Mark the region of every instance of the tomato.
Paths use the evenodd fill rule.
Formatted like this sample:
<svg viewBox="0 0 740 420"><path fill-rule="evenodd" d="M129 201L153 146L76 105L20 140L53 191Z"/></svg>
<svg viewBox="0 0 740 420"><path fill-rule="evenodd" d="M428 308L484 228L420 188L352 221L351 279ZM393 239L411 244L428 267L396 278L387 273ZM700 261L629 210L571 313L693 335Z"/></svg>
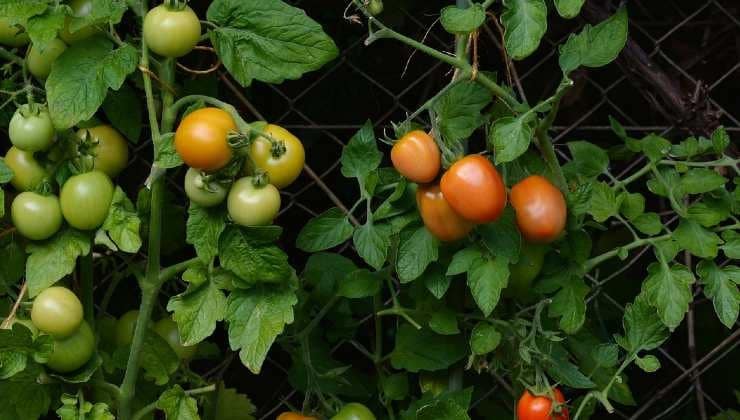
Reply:
<svg viewBox="0 0 740 420"><path fill-rule="evenodd" d="M66 43L73 44L86 39L100 32L100 29L93 25L81 27L73 32L70 32L70 25L75 18L82 18L88 15L92 12L94 0L73 0L68 4L72 10L73 14L71 17L67 16L63 27L59 34L59 35Z"/></svg>
<svg viewBox="0 0 740 420"><path fill-rule="evenodd" d="M48 175L47 171L40 165L31 152L26 152L21 150L16 147L11 147L6 154L4 161L7 166L13 171L13 177L10 182L18 191L27 191L34 190Z"/></svg>
<svg viewBox="0 0 740 420"><path fill-rule="evenodd" d="M260 186L254 186L254 178L250 177L245 177L236 181L233 185L228 195L227 206L229 215L235 223L245 226L249 226L270 225L280 210L281 200L279 192L276 187L271 184Z"/></svg>
<svg viewBox="0 0 740 420"><path fill-rule="evenodd" d="M21 235L31 240L39 241L47 239L52 236L61 228L62 222L62 216L59 199L53 195L49 195L45 196L34 192L21 192L13 201L11 207L11 218L15 227Z"/></svg>
<svg viewBox="0 0 740 420"><path fill-rule="evenodd" d="M197 345L187 346L183 345L181 341L177 325L175 321L168 317L160 320L154 324L153 329L158 334L168 343L181 360L189 360L193 358L197 351Z"/></svg>
<svg viewBox="0 0 740 420"><path fill-rule="evenodd" d="M432 372L425 372L423 371L419 373L419 385L422 393L430 393L435 397L448 390L449 377L446 371Z"/></svg>
<svg viewBox="0 0 740 420"><path fill-rule="evenodd" d="M67 45L60 39L55 39L48 43L44 50L39 50L36 46L32 45L28 53L27 60L28 69L32 75L42 80L46 79L50 73L53 62L67 49Z"/></svg>
<svg viewBox="0 0 740 420"><path fill-rule="evenodd" d="M115 329L115 342L117 346L122 347L130 345L133 340L136 324L138 319L139 311L137 310L132 310L127 312L118 319Z"/></svg>
<svg viewBox="0 0 740 420"><path fill-rule="evenodd" d="M100 171L93 171L70 177L62 187L60 196L62 212L65 219L72 227L82 230L90 230L95 229L102 225L107 216L114 192L114 186L109 177Z"/></svg>
<svg viewBox="0 0 740 420"><path fill-rule="evenodd" d="M518 402L517 407L517 420L569 420L569 414L566 407L561 407L559 413L553 413L553 402L548 395L538 396L534 396L526 389ZM564 396L558 388L552 388L557 402L561 404L565 402Z"/></svg>
<svg viewBox="0 0 740 420"><path fill-rule="evenodd" d="M440 186L443 193L452 208L463 217L471 221L479 223L486 223L494 221L500 217L506 205L507 200L505 186L501 177L495 167L486 157L479 155L469 155L455 162L445 173L442 177Z"/></svg>
<svg viewBox="0 0 740 420"><path fill-rule="evenodd" d="M364 405L357 403L349 403L344 405L336 415L331 418L331 420L376 420L376 418L372 412Z"/></svg>
<svg viewBox="0 0 740 420"><path fill-rule="evenodd" d="M305 158L305 153L304 148L300 140L287 130L277 125L268 124L263 132L279 142L275 147L279 149L284 147L284 152L279 156L275 156L273 145L269 140L259 137L251 144L250 156L256 167L263 170L268 174L270 183L280 189L284 188L291 184L300 174L304 166Z"/></svg>
<svg viewBox="0 0 740 420"><path fill-rule="evenodd" d="M420 185L416 193L418 209L426 227L435 237L442 241L454 241L464 238L472 230L475 225L463 218L452 209L437 184L432 185Z"/></svg>
<svg viewBox="0 0 740 420"><path fill-rule="evenodd" d="M275 419L278 420L317 420L317 418L308 416L304 416L303 414L294 412L283 412Z"/></svg>
<svg viewBox="0 0 740 420"><path fill-rule="evenodd" d="M516 214L517 224L524 238L530 242L539 243L548 243L557 239L565 227L567 218L567 209L565 200L560 190L543 177L538 175L531 175L518 183L511 189L511 201Z"/></svg>
<svg viewBox="0 0 740 420"><path fill-rule="evenodd" d="M189 199L194 203L202 207L210 207L215 206L223 202L228 193L228 188L217 182L211 182L207 184L203 179L203 174L198 170L193 168L189 168L185 175L184 186L185 191Z"/></svg>
<svg viewBox="0 0 740 420"><path fill-rule="evenodd" d="M15 48L28 44L29 40L28 34L26 32L22 32L16 25L10 25L8 18L0 18L0 44Z"/></svg>
<svg viewBox="0 0 740 420"><path fill-rule="evenodd" d="M515 298L525 302L530 296L530 291L533 280L538 276L542 268L547 250L546 246L535 244L524 243L521 250L517 263L509 265L510 275L508 285L504 292L507 296Z"/></svg>
<svg viewBox="0 0 740 420"><path fill-rule="evenodd" d="M229 132L236 130L236 125L230 114L218 108L209 107L196 110L183 118L175 133L175 146L176 150L186 164L191 167L207 171L215 171L226 165L232 157L232 151L226 138Z"/></svg>
<svg viewBox="0 0 740 420"><path fill-rule="evenodd" d="M417 183L427 183L433 181L439 172L441 163L441 154L439 149L433 138L422 130L415 130L406 134L393 145L391 152L391 159L395 168L401 175L410 180Z"/></svg>
<svg viewBox="0 0 740 420"><path fill-rule="evenodd" d="M83 320L83 308L81 302L73 292L65 287L57 286L52 286L39 293L34 300L31 311L31 319L33 323L39 330L58 338L68 337L77 331Z"/></svg>
<svg viewBox="0 0 740 420"><path fill-rule="evenodd" d="M367 3L367 10L371 15L376 16L383 12L384 6L383 1L381 0L369 0Z"/></svg>
<svg viewBox="0 0 740 420"><path fill-rule="evenodd" d="M44 107L31 107L27 103L18 108L11 119L8 130L8 135L13 145L22 150L30 152L45 151L52 145L55 135L55 130L48 110Z"/></svg>
<svg viewBox="0 0 740 420"><path fill-rule="evenodd" d="M93 168L104 173L113 179L127 166L129 153L126 139L116 130L109 125L101 125L97 126L78 130L77 134L80 139L90 141L96 145L91 148L90 152L95 158L91 157Z"/></svg>
<svg viewBox="0 0 740 420"><path fill-rule="evenodd" d="M198 17L190 7L185 6L180 10L172 9L163 4L151 9L145 16L143 26L143 37L150 49L157 54L167 57L180 57L189 53L199 41L201 34L201 25Z"/></svg>
<svg viewBox="0 0 740 420"><path fill-rule="evenodd" d="M92 330L87 322L82 321L81 325L73 334L68 337L54 340L54 349L46 364L50 368L55 371L62 373L66 373L74 371L80 368L88 362L93 354L95 341Z"/></svg>

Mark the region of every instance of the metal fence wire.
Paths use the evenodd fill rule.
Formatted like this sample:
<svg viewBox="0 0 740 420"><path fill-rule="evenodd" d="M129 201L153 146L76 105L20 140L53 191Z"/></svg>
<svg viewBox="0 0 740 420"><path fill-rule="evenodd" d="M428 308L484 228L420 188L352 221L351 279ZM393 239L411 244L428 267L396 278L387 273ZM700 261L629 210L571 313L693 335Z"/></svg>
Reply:
<svg viewBox="0 0 740 420"><path fill-rule="evenodd" d="M737 154L740 125L740 0L629 0L627 5L630 15L630 43L616 63L599 70L579 70L574 76L576 86L563 100L562 109L553 128L556 149L565 162L565 141L583 139L608 147L620 142L610 130L609 115L620 121L634 138L653 132L674 140L706 134L722 123L729 131ZM345 209L357 199L357 190L338 171L342 147L368 118L375 125L377 134L389 129L391 121L402 121L444 85L451 75L448 67L389 39L364 47L367 27L342 18L346 2L333 0L292 1L320 23L339 45L341 55L330 65L299 80L276 85L256 84L247 89L240 88L225 72L219 72L219 94L231 100L248 119L269 121L283 125L302 139L308 151L305 175L283 194L284 206L278 223L287 227L283 245L299 268L306 256L294 247L296 233L308 219L335 205ZM706 419L739 405L732 390L740 390L740 327L727 331L714 316L712 305L698 290L686 320L658 352L663 367L652 375L636 370L627 371L637 405L619 406L612 416L600 410L594 418L648 419ZM588 0L580 17L569 21L551 16L547 35L534 55L507 68L500 49L500 33L490 20L481 32L479 50L482 69L497 71L499 79L510 78L531 104L553 92L561 76L557 61L557 46L587 22L596 22L616 9L617 1ZM437 22L439 10L450 1L406 0L385 0L386 12L380 18L404 34L445 51L453 51L454 41ZM260 407L259 418L272 418L285 402L298 397L284 378L271 390L246 390ZM612 295L608 286L599 287L597 278L591 277L594 286L590 297L606 321L621 319L624 304L635 297ZM645 249L623 263L602 269L600 278L618 273L638 285L645 277ZM290 360L270 357L262 375L285 377ZM489 418L480 409L490 399L510 398L493 389L475 401L472 418ZM140 144L132 164L146 174L152 144ZM226 377L243 377L250 374L235 362ZM170 176L170 189L181 189L182 169ZM617 178L630 173L631 163L610 168ZM417 122L428 124L423 114Z"/></svg>

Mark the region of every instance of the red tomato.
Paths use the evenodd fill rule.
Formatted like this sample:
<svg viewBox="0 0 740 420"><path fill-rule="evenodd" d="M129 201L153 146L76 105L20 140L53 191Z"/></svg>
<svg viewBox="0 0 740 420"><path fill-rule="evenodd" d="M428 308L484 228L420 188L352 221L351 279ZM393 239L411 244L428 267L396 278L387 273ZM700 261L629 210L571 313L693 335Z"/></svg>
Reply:
<svg viewBox="0 0 740 420"><path fill-rule="evenodd" d="M511 201L516 214L517 223L524 238L529 242L542 243L548 243L554 241L562 232L566 224L567 214L566 202L560 190L553 185L544 177L537 175L531 175L518 183L511 189Z"/></svg>
<svg viewBox="0 0 740 420"><path fill-rule="evenodd" d="M442 192L452 208L464 218L477 223L486 223L491 222L499 218L505 208L507 200L505 186L501 177L496 169L488 159L480 155L469 155L454 163L442 177L440 185Z"/></svg>
<svg viewBox="0 0 740 420"><path fill-rule="evenodd" d="M569 420L569 414L567 408L563 406L560 407L560 412L557 413L553 412L553 402L548 395L538 396L534 396L526 389L518 402L517 407L517 420ZM564 396L558 388L552 388L557 402L561 404L565 402Z"/></svg>
<svg viewBox="0 0 740 420"><path fill-rule="evenodd" d="M175 147L177 152L188 166L206 171L215 171L225 166L230 160L232 156L232 150L227 141L227 136L230 131L236 130L236 125L230 114L220 108L208 107L194 111L183 118L175 133Z"/></svg>
<svg viewBox="0 0 740 420"><path fill-rule="evenodd" d="M463 238L473 229L474 224L463 218L452 209L441 191L439 185L431 185L419 186L416 193L418 209L426 227L435 237L442 241L455 241Z"/></svg>
<svg viewBox="0 0 740 420"><path fill-rule="evenodd" d="M410 180L417 183L427 183L433 181L436 177L440 169L441 155L440 151L433 138L422 130L415 130L406 134L393 145L391 152L391 159L394 166L401 175Z"/></svg>

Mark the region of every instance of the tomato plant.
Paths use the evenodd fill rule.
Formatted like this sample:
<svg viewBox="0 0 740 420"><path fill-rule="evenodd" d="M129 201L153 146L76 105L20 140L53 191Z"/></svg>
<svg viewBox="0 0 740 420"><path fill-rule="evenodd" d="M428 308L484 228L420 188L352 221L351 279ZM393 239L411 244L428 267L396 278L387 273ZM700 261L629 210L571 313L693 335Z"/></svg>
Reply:
<svg viewBox="0 0 740 420"><path fill-rule="evenodd" d="M251 177L245 177L238 180L232 185L227 198L228 214L235 223L245 226L253 226L270 225L279 212L281 202L280 195L276 187L271 184L263 185L255 185L255 179Z"/></svg>
<svg viewBox="0 0 740 420"><path fill-rule="evenodd" d="M396 170L402 175L411 181L419 183L427 183L433 181L437 176L439 172L441 164L441 153L433 138L428 134L420 130L414 130L401 137L393 146L391 153L391 159Z"/></svg>
<svg viewBox="0 0 740 420"><path fill-rule="evenodd" d="M47 239L56 233L62 227L62 215L59 198L53 195L46 196L33 192L26 191L19 194L13 201L11 207L11 216L13 223L20 234L31 240L42 240Z"/></svg>
<svg viewBox="0 0 740 420"><path fill-rule="evenodd" d="M34 300L31 312L31 319L35 327L44 332L52 335L58 338L64 338L70 336L78 330L83 320L83 310L81 302L73 292L66 288L58 286L54 286L46 289L39 294Z"/></svg>
<svg viewBox="0 0 740 420"><path fill-rule="evenodd" d="M177 128L175 135L175 148L186 164L190 167L207 171L215 171L225 166L231 160L232 152L227 140L227 135L237 127L231 115L222 109L209 107L196 110L186 116Z"/></svg>
<svg viewBox="0 0 740 420"><path fill-rule="evenodd" d="M305 158L305 153L303 145L300 140L288 131L278 125L268 124L264 130L265 137L257 137L252 144L249 155L256 168L262 170L268 175L270 183L279 189L287 187L298 177L303 169Z"/></svg>
<svg viewBox="0 0 740 420"><path fill-rule="evenodd" d="M553 401L552 397L545 395L533 395L529 390L525 390L517 404L517 418L521 420L569 420L569 415L568 410L563 406L557 408ZM554 396L554 401L560 404L564 404L565 399L561 391L553 387L552 392Z"/></svg>
<svg viewBox="0 0 740 420"><path fill-rule="evenodd" d="M83 230L88 230L97 228L104 222L108 214L108 210L112 201L114 192L114 185L108 176L98 171L93 171L74 176L68 179L62 187L60 195L61 210L65 220L73 227Z"/></svg>
<svg viewBox="0 0 740 420"><path fill-rule="evenodd" d="M143 21L143 36L150 49L157 54L167 57L180 57L189 53L198 42L201 34L201 28L199 18L190 7L175 8L162 4L148 11Z"/></svg>
<svg viewBox="0 0 740 420"><path fill-rule="evenodd" d="M91 161L90 166L92 169L103 172L111 178L114 178L124 170L128 162L129 155L127 143L126 139L117 131L109 125L102 125L81 129L76 134L82 142L88 142L89 146L86 151L88 155L85 157Z"/></svg>

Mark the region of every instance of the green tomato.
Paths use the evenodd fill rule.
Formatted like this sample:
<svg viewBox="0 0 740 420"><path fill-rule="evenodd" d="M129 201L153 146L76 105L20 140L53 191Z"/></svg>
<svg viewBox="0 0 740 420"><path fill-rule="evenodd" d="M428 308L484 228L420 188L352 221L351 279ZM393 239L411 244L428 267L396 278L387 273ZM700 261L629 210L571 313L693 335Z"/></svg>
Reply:
<svg viewBox="0 0 740 420"><path fill-rule="evenodd" d="M376 417L374 415L365 405L357 403L349 403L344 405L341 409L336 415L331 418L331 420L376 420Z"/></svg>
<svg viewBox="0 0 740 420"><path fill-rule="evenodd" d="M185 191L190 201L202 207L212 207L218 205L224 201L228 193L228 189L218 182L210 182L207 186L203 180L203 177L200 171L194 168L189 168L185 175L184 186Z"/></svg>
<svg viewBox="0 0 740 420"><path fill-rule="evenodd" d="M53 62L67 49L67 45L60 39L53 39L46 47L43 51L39 50L35 45L32 45L28 53L27 60L28 69L37 79L45 80L50 73Z"/></svg>
<svg viewBox="0 0 740 420"><path fill-rule="evenodd" d="M59 34L60 37L68 44L73 44L86 39L100 32L99 28L92 25L79 28L73 32L71 32L70 24L75 20L87 16L92 12L93 6L93 0L73 0L68 4L72 10L73 14L71 17L67 16L63 27Z"/></svg>
<svg viewBox="0 0 740 420"><path fill-rule="evenodd" d="M4 159L5 163L13 172L13 177L10 181L14 188L20 191L30 191L36 189L44 180L48 175L47 171L39 163L34 157L32 152L25 152L13 146L8 151Z"/></svg>
<svg viewBox="0 0 740 420"><path fill-rule="evenodd" d="M80 368L88 362L93 354L95 341L92 330L87 322L83 321L78 329L71 335L65 338L54 340L54 349L46 364L50 368L55 371L62 373L72 372Z"/></svg>
<svg viewBox="0 0 740 420"><path fill-rule="evenodd" d="M367 10L371 15L376 16L383 12L384 8L384 5L382 0L370 0L367 4Z"/></svg>
<svg viewBox="0 0 740 420"><path fill-rule="evenodd" d="M21 192L13 201L11 207L11 218L15 227L21 235L31 240L39 241L47 239L55 234L62 227L62 216L59 199L53 195L46 196L33 192Z"/></svg>
<svg viewBox="0 0 740 420"><path fill-rule="evenodd" d="M419 385L422 393L430 393L434 396L437 396L446 391L447 392L449 380L447 371L431 372L425 372L423 371L419 373Z"/></svg>
<svg viewBox="0 0 740 420"><path fill-rule="evenodd" d="M197 345L187 346L183 345L181 341L176 322L168 317L162 319L155 323L153 327L154 331L164 339L176 353L181 360L189 360L193 358L197 351Z"/></svg>
<svg viewBox="0 0 740 420"><path fill-rule="evenodd" d="M149 48L154 52L165 57L180 57L189 53L199 41L201 34L201 25L198 17L190 7L186 6L180 10L172 9L163 4L153 8L145 15L143 26L143 37Z"/></svg>
<svg viewBox="0 0 740 420"><path fill-rule="evenodd" d="M53 143L56 132L49 113L45 107L31 107L27 103L18 108L11 119L8 130L9 137L14 146L22 150L30 152L35 152L48 150Z"/></svg>
<svg viewBox="0 0 740 420"><path fill-rule="evenodd" d="M112 178L116 177L127 166L129 154L127 142L121 134L109 125L101 125L95 127L87 128L78 130L77 135L82 140L87 140L96 144L89 152L94 156L90 156L94 170L100 171Z"/></svg>
<svg viewBox="0 0 740 420"><path fill-rule="evenodd" d="M16 25L10 25L10 21L6 18L0 18L0 44L15 48L28 44L29 40L28 34L26 32L22 32Z"/></svg>
<svg viewBox="0 0 740 420"><path fill-rule="evenodd" d="M72 227L82 230L91 230L100 227L107 217L114 193L114 186L109 177L100 171L93 171L74 176L68 179L62 187L60 198L61 202L62 213L65 219Z"/></svg>
<svg viewBox="0 0 740 420"><path fill-rule="evenodd" d="M268 184L264 186L258 187L254 185L252 177L244 177L235 182L229 192L227 202L228 212L232 220L236 223L245 226L251 226L270 225L279 212L281 201L279 192L275 186Z"/></svg>
<svg viewBox="0 0 740 420"><path fill-rule="evenodd" d="M81 302L73 292L65 287L57 286L53 286L44 290L34 299L31 312L31 319L33 323L39 330L58 338L68 337L76 332L80 326L83 320L83 308Z"/></svg>
<svg viewBox="0 0 740 420"><path fill-rule="evenodd" d="M115 330L115 341L116 345L122 347L130 345L133 340L135 329L139 314L139 310L132 310L127 312L118 319Z"/></svg>
<svg viewBox="0 0 740 420"><path fill-rule="evenodd" d="M542 270L545 255L548 249L545 245L527 243L523 243L518 262L509 266L510 273L508 286L505 290L506 297L513 297L521 301L526 302L531 296L531 287L532 283Z"/></svg>

